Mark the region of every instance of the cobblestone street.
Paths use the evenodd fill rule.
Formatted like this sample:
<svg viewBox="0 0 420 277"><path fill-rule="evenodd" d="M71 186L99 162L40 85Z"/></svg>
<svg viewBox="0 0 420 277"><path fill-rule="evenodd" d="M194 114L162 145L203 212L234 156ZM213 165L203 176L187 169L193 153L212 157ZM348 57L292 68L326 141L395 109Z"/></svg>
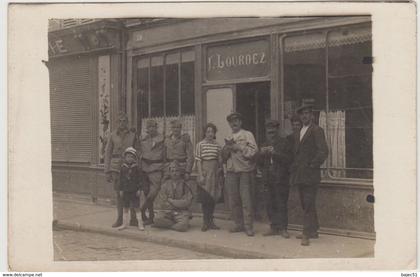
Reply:
<svg viewBox="0 0 420 277"><path fill-rule="evenodd" d="M141 260L162 259L166 260L179 259L221 259L225 257L208 254L172 247L147 242L143 242L129 239L121 238L86 232L80 232L65 230L54 230L53 234L54 240L54 259L61 261L78 261L113 260Z"/></svg>

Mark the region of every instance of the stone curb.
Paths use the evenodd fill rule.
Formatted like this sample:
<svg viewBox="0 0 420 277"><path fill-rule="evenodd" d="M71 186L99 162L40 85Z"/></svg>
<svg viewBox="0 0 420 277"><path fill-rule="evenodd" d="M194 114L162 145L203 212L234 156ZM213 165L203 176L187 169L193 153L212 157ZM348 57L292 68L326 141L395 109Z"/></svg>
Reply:
<svg viewBox="0 0 420 277"><path fill-rule="evenodd" d="M282 257L253 251L249 251L230 247L214 245L203 242L202 243L194 242L183 239L177 239L158 236L154 236L153 234L140 232L135 232L129 229L122 232L118 230L99 226L90 226L64 220L53 220L53 228L65 229L68 230L89 232L102 234L116 237L120 237L158 244L191 250L203 253L211 254L228 258L241 259L277 259Z"/></svg>

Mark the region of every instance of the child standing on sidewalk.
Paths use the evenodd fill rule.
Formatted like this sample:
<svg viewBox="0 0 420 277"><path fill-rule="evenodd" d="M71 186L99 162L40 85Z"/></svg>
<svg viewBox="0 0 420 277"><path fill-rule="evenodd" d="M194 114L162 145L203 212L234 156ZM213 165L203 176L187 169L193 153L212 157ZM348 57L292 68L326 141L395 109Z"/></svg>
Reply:
<svg viewBox="0 0 420 277"><path fill-rule="evenodd" d="M122 199L123 203L124 210L123 215L123 224L117 229L122 230L127 228L129 224L130 218L128 213L130 209L136 209L138 213L140 202L140 196L143 191L143 178L141 178L141 172L138 166L138 158L136 150L132 147L128 147L124 152L123 157L123 163L120 170L120 195ZM138 220L139 224L138 225L139 230L144 231L144 226L141 216Z"/></svg>

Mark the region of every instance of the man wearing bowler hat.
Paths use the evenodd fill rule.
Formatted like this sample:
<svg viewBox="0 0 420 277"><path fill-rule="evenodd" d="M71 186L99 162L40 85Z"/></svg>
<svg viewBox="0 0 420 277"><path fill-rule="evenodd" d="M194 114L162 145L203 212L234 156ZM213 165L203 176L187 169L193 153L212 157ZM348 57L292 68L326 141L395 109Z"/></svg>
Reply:
<svg viewBox="0 0 420 277"><path fill-rule="evenodd" d="M235 225L230 231L233 232L240 232L244 231L249 236L254 236L253 225L253 214L251 193L255 176L255 164L254 157L258 150L254 137L252 133L241 128L242 124L242 118L241 114L235 112L227 116L227 120L232 130L232 134L225 138L225 144L222 150L222 156L226 164L227 173L226 178L226 185L228 192L232 215Z"/></svg>
<svg viewBox="0 0 420 277"><path fill-rule="evenodd" d="M295 135L294 159L291 168L291 174L290 181L292 185L298 186L301 203L303 210L303 234L296 237L301 240L301 245L305 246L309 246L309 239L318 237L318 232L319 226L316 208L316 198L319 182L320 184L320 167L328 156L328 149L323 129L317 125L313 123L313 105L303 105L297 109L302 123L302 127L299 132L294 133Z"/></svg>
<svg viewBox="0 0 420 277"><path fill-rule="evenodd" d="M270 221L270 229L262 235L269 236L280 235L285 238L289 238L289 235L287 231L288 223L288 209L287 209L289 193L289 169L293 155L293 145L285 138L279 136L279 127L280 123L276 120L268 120L265 125L266 127L266 141L260 146L260 150L257 155L258 164L262 172L262 180L267 189L267 214Z"/></svg>

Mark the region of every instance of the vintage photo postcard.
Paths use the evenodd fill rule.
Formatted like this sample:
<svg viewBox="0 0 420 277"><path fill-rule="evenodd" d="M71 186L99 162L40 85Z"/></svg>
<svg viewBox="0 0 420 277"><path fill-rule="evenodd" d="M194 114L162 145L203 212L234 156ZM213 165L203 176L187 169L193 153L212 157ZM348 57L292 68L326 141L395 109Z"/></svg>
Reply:
<svg viewBox="0 0 420 277"><path fill-rule="evenodd" d="M407 270L416 268L416 63L415 4L409 3L176 3L84 4L10 4L9 9L8 63L9 135L9 264L12 271L284 270Z"/></svg>

